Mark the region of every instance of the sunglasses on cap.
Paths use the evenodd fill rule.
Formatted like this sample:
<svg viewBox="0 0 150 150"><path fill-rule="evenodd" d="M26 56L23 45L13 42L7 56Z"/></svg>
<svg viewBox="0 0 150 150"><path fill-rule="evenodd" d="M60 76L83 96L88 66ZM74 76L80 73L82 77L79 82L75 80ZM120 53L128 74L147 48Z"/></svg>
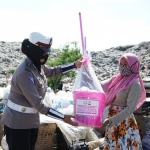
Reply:
<svg viewBox="0 0 150 150"><path fill-rule="evenodd" d="M40 48L46 52L51 52L52 51L51 47L53 40L53 38L50 38L50 40L49 44L46 44L41 42L37 42L36 45L40 47Z"/></svg>
<svg viewBox="0 0 150 150"><path fill-rule="evenodd" d="M40 48L46 52L48 52L48 53L52 51L52 48L51 47L49 48L44 47L39 45Z"/></svg>

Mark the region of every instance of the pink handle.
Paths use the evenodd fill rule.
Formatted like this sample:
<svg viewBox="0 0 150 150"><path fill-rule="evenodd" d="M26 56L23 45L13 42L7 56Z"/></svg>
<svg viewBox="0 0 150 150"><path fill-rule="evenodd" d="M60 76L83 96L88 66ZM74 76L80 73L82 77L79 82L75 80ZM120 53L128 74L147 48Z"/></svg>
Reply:
<svg viewBox="0 0 150 150"><path fill-rule="evenodd" d="M89 56L84 56L83 54L82 59L81 63L82 62L87 64L88 62L89 64L90 58Z"/></svg>
<svg viewBox="0 0 150 150"><path fill-rule="evenodd" d="M81 13L79 11L79 15L80 27L81 35L82 47L82 52L84 56L85 49L84 51L84 46L83 33L82 26Z"/></svg>

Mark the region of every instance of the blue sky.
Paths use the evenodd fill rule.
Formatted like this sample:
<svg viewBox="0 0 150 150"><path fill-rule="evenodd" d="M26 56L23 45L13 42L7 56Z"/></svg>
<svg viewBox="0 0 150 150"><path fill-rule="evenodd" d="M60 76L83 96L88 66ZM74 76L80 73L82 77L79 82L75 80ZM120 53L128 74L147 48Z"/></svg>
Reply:
<svg viewBox="0 0 150 150"><path fill-rule="evenodd" d="M81 41L79 19L79 12L81 12L82 20L83 35L87 37L87 51L97 51L106 49L112 47L121 46L132 44L138 44L144 41L150 41L150 0L0 0L0 41L21 42L24 38L28 38L30 33L34 31L43 33L44 35L53 37L53 48L58 48L62 46L68 42L74 41L78 41L81 46Z"/></svg>

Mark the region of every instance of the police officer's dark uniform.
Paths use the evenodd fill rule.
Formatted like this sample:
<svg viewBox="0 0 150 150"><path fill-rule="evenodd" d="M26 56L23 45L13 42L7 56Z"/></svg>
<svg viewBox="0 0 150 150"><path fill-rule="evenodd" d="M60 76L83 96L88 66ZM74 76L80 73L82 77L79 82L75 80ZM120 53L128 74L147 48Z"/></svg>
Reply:
<svg viewBox="0 0 150 150"><path fill-rule="evenodd" d="M38 129L40 124L39 120L39 116L38 112L45 114L49 116L53 116L62 119L64 118L64 115L51 108L45 106L42 102L46 92L47 88L46 78L58 75L68 71L76 67L74 63L54 68L48 68L44 65L38 64L38 60L43 59L47 60L48 56L44 56L46 51L50 51L50 47L52 42L52 37L46 37L39 33L35 32L30 34L29 40L25 39L22 44L22 52L26 54L27 58L19 65L16 71L13 76L11 84L11 88L8 102L1 121L4 125L6 135L6 139L9 146L9 150L34 150L34 149L38 134Z"/></svg>

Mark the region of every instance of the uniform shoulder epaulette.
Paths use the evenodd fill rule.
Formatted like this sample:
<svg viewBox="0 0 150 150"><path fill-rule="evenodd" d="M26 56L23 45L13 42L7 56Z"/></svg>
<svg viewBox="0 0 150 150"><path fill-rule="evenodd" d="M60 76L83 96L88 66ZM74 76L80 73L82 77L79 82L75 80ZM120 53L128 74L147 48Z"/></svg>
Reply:
<svg viewBox="0 0 150 150"><path fill-rule="evenodd" d="M27 63L26 67L25 68L26 71L30 72L31 70L31 65Z"/></svg>
<svg viewBox="0 0 150 150"><path fill-rule="evenodd" d="M32 63L32 67L35 69L33 70L37 70L36 66L33 64Z"/></svg>

